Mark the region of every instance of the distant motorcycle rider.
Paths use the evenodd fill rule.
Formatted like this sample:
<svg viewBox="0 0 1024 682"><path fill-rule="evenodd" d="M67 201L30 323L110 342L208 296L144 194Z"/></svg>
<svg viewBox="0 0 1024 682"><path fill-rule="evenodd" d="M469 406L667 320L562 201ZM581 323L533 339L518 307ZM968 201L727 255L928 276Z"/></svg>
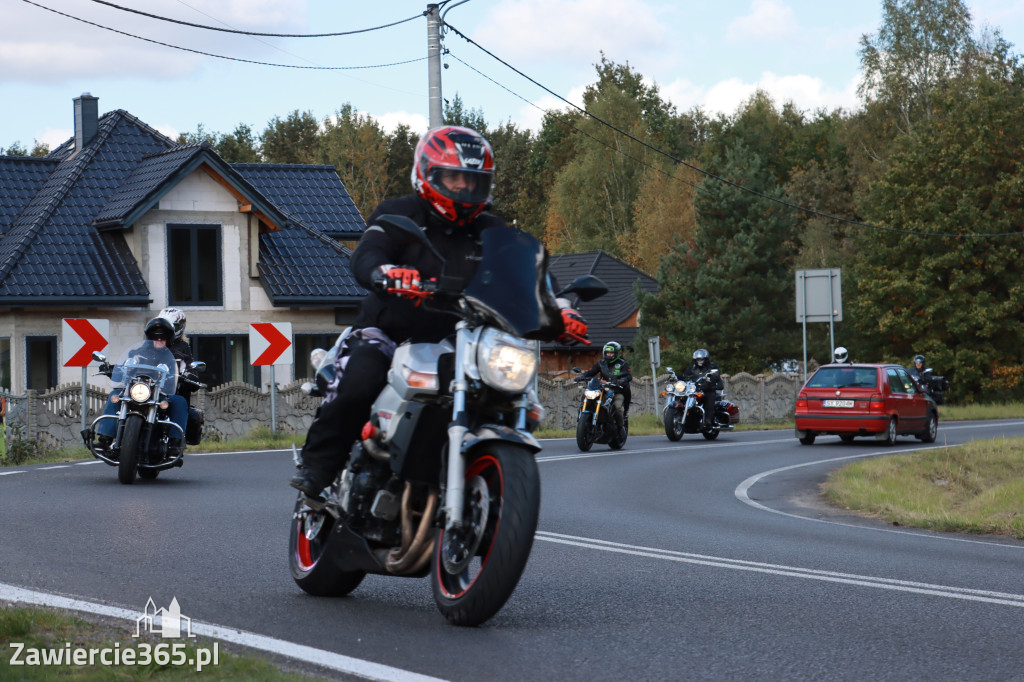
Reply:
<svg viewBox="0 0 1024 682"><path fill-rule="evenodd" d="M605 380L617 384L620 388L615 391L615 396L613 400L614 416L618 427L623 430L628 416L628 408L631 401L631 392L630 385L632 378L630 366L622 354L622 345L614 341L610 341L603 347L602 358L591 369L581 374L580 379L586 379L599 375Z"/></svg>
<svg viewBox="0 0 1024 682"><path fill-rule="evenodd" d="M199 380L190 369L193 358L190 345L184 337L184 332L186 325L186 314L178 308L168 307L160 311L158 317L168 321L174 329L174 339L166 345L174 356L177 364L179 376L187 377L193 380ZM179 381L175 394L182 396L190 404L191 395L197 388L187 382Z"/></svg>
<svg viewBox="0 0 1024 682"><path fill-rule="evenodd" d="M719 370L718 365L711 360L707 350L702 348L694 351L691 364L684 371L680 377L684 380L696 381L712 370ZM719 372L716 383L703 393L701 401L704 412L704 426L711 426L714 422L714 412L717 399L717 391L724 390L724 383Z"/></svg>
<svg viewBox="0 0 1024 682"><path fill-rule="evenodd" d="M916 380L920 382L922 380L922 376L925 370L926 359L924 355L919 354L914 356L913 360L913 364L911 368L909 368L908 373Z"/></svg>
<svg viewBox="0 0 1024 682"><path fill-rule="evenodd" d="M414 194L382 201L367 220L368 227L351 255L351 271L360 285L370 291L363 300L343 357L344 365L335 397L322 405L310 427L301 454L301 467L289 484L308 495L317 495L337 476L369 415L373 402L385 386L395 345L407 341L437 343L454 333L457 315L419 305L424 297L422 282L443 275L468 282L475 273L481 257L480 233L487 227L508 227L504 221L485 210L490 207L494 160L490 144L477 132L460 126L444 126L426 131L415 150L411 176ZM416 223L445 261L442 274L442 262L423 243L394 241L377 221L385 213L406 216ZM567 308L562 310L562 323L568 332L584 337L587 326L577 312Z"/></svg>

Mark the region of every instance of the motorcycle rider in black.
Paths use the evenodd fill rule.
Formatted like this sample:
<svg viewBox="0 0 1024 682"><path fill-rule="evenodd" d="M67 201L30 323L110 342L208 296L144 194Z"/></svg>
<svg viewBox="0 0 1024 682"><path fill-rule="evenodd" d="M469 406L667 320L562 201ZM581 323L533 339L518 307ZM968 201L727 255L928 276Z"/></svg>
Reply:
<svg viewBox="0 0 1024 682"><path fill-rule="evenodd" d="M718 365L711 360L707 349L697 349L693 354L693 361L679 377L684 380L696 381L712 369L719 369ZM717 392L724 389L724 383L719 372L716 384L709 390L704 390L701 404L704 410L704 426L711 426L714 422L714 413L717 400Z"/></svg>
<svg viewBox="0 0 1024 682"><path fill-rule="evenodd" d="M603 357L589 370L580 375L580 379L587 379L599 375L607 381L617 383L621 388L617 390L613 401L615 423L621 431L624 427L626 416L631 397L630 385L632 378L630 366L622 355L621 343L610 341L603 347Z"/></svg>
<svg viewBox="0 0 1024 682"><path fill-rule="evenodd" d="M429 130L415 148L412 175L414 194L381 202L367 221L368 227L351 256L351 269L358 283L370 291L362 302L355 329L376 328L397 345L406 341L436 343L454 333L457 316L420 305L423 296L422 281L443 275L468 282L475 273L481 254L480 232L489 226L507 226L500 218L484 211L490 206L494 159L489 143L475 131L454 125ZM368 417L374 400L385 387L391 359L382 345L359 340L357 333L348 343L348 360L338 385L337 397L321 406L308 432L301 456L302 464L289 485L313 497L330 484L343 466ZM387 214L405 215L417 223L446 262L444 266L429 249L418 243L395 243L377 223L379 216ZM563 325L584 335L587 327L576 311L568 308L562 310Z"/></svg>
<svg viewBox="0 0 1024 682"><path fill-rule="evenodd" d="M916 380L920 382L921 381L921 377L925 369L925 364L926 360L924 355L918 354L913 359L913 366L908 370L908 374Z"/></svg>

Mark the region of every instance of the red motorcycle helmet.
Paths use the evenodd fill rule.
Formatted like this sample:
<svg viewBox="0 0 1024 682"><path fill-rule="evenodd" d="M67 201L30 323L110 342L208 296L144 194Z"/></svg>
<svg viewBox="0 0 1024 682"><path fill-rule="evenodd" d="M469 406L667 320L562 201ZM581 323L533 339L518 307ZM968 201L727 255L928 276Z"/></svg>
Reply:
<svg viewBox="0 0 1024 682"><path fill-rule="evenodd" d="M444 218L462 227L477 217L490 204L491 198L490 194L494 169L494 157L489 143L478 133L468 128L456 126L445 126L429 130L420 140L415 150L411 177L414 191Z"/></svg>

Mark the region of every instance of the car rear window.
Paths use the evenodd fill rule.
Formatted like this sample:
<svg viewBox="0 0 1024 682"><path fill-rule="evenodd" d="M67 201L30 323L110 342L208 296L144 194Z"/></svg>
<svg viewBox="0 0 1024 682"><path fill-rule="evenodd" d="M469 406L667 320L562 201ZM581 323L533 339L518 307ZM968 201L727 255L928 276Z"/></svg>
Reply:
<svg viewBox="0 0 1024 682"><path fill-rule="evenodd" d="M809 380L807 386L811 388L874 388L877 384L877 370L873 368L865 368L849 367L837 368L821 368Z"/></svg>

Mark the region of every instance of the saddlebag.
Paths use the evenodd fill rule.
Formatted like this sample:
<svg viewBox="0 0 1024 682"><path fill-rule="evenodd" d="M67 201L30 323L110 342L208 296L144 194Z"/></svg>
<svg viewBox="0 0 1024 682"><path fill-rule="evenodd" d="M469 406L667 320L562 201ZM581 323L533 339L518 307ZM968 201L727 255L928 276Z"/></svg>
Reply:
<svg viewBox="0 0 1024 682"><path fill-rule="evenodd" d="M204 415L203 411L190 406L189 409L188 421L185 433L185 440L187 445L197 445L201 442L204 419Z"/></svg>

